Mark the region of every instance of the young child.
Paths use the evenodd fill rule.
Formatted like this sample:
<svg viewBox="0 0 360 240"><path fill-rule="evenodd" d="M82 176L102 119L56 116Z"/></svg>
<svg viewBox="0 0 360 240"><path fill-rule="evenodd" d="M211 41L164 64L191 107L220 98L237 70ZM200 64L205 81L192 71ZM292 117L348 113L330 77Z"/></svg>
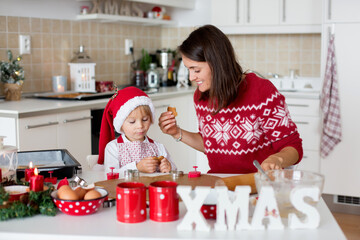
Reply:
<svg viewBox="0 0 360 240"><path fill-rule="evenodd" d="M115 167L114 172L122 173L128 169L136 169L143 173L166 172L177 169L175 165L171 160L170 156L163 144L157 142L147 137L147 133L155 117L154 113L155 109L151 100L143 91L135 87L127 87L117 92L109 101L104 111L101 125L99 145L99 155L98 164L104 164L105 172L110 172L110 167ZM116 140L114 128L120 135ZM161 160L156 159L162 156Z"/></svg>

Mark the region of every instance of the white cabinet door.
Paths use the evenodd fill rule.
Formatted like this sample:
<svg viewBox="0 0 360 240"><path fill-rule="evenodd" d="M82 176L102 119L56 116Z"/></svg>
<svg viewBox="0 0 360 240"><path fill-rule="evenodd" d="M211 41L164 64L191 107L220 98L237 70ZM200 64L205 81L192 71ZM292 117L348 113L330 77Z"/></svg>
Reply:
<svg viewBox="0 0 360 240"><path fill-rule="evenodd" d="M18 149L21 151L42 150L57 149L58 144L57 139L57 128L59 124L56 113L51 115L47 115L34 117L22 118L19 119L18 135L19 143Z"/></svg>
<svg viewBox="0 0 360 240"><path fill-rule="evenodd" d="M322 20L321 15L322 17L322 10L321 6L322 4L321 0L281 0L281 20L280 20L282 24L297 25L301 24L306 25L321 24Z"/></svg>
<svg viewBox="0 0 360 240"><path fill-rule="evenodd" d="M234 25L242 23L241 20L242 18L243 20L242 13L240 17L240 15L239 8L240 0L212 0L211 3L211 20L213 25L220 26Z"/></svg>
<svg viewBox="0 0 360 240"><path fill-rule="evenodd" d="M360 176L359 172L360 166L359 154L358 150L360 145L359 137L360 133L359 121L360 117L360 108L357 106L360 101L359 92L360 86L359 75L360 63L359 59L360 45L360 33L354 29L360 29L360 23L342 23L340 24L335 24L335 45L337 61L337 70L339 86L340 104L342 131L342 140L326 158L321 160L321 171L325 176L325 185L324 192L330 194L350 196L360 197ZM324 41L323 49L325 53L327 48L327 41ZM322 68L325 69L325 60L324 58ZM328 37L328 34L323 34L324 39ZM322 57L326 58L326 53ZM327 29L328 25L323 28Z"/></svg>
<svg viewBox="0 0 360 240"><path fill-rule="evenodd" d="M278 25L279 23L280 11L280 7L279 0L247 0L245 1L246 17L245 22L246 24L257 25Z"/></svg>
<svg viewBox="0 0 360 240"><path fill-rule="evenodd" d="M178 115L176 118L178 124L181 128L186 130L193 131L196 129L195 110L192 104L192 94L183 96L177 97L161 100L154 100L153 103L155 107L156 114L156 118L153 125L150 128L148 132L148 136L158 142L164 144L167 150L170 154L178 169L185 172L191 171L193 166L196 165L196 150L193 149L181 142L177 142L170 136L166 134L162 133L158 125L158 119L162 112L166 112L168 106L176 107Z"/></svg>
<svg viewBox="0 0 360 240"><path fill-rule="evenodd" d="M81 111L77 111L59 114L57 115L59 123L57 134L58 142L58 149L67 149L82 166L86 168L88 164L86 162L86 156L91 154L91 115L90 110L85 110Z"/></svg>
<svg viewBox="0 0 360 240"><path fill-rule="evenodd" d="M326 4L325 11L325 22L360 22L360 1L356 0L324 0L325 4Z"/></svg>

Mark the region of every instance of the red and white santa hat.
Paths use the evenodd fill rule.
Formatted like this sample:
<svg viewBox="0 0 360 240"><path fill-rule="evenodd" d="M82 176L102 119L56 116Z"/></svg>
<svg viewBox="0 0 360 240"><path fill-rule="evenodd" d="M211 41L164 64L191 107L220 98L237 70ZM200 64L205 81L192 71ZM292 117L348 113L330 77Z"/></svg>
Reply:
<svg viewBox="0 0 360 240"><path fill-rule="evenodd" d="M105 108L102 119L100 132L99 145L99 153L98 164L104 164L104 151L107 144L115 138L114 128L117 133L122 133L121 128L125 120L132 111L139 106L144 105L149 106L152 113L152 119L155 119L155 109L153 104L151 100L146 93L139 89L135 87L128 87L121 90L117 91L114 95L109 101Z"/></svg>

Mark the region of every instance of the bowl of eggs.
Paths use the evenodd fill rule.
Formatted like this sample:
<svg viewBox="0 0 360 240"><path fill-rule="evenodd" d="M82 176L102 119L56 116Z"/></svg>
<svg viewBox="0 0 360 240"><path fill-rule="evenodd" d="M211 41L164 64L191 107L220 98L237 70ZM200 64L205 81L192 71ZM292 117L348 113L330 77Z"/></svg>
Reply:
<svg viewBox="0 0 360 240"><path fill-rule="evenodd" d="M64 213L70 215L78 216L87 215L97 212L107 197L108 193L105 189L98 187L90 188L90 189L79 187L73 189L68 185L63 185L57 190L52 192L51 195L53 201L59 210Z"/></svg>

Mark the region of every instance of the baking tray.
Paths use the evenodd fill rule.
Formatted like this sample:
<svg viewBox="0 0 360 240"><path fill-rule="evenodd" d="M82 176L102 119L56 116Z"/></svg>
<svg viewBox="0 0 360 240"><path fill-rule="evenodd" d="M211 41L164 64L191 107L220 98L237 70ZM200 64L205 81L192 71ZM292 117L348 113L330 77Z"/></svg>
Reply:
<svg viewBox="0 0 360 240"><path fill-rule="evenodd" d="M105 98L109 98L116 92L112 91L108 92L96 93L75 92L67 91L69 92L57 93L53 92L49 93L39 93L33 94L30 98L48 99L59 100L83 100L81 101L100 99Z"/></svg>
<svg viewBox="0 0 360 240"><path fill-rule="evenodd" d="M65 149L54 149L52 150L26 151L18 152L18 159L17 178L19 179L24 178L24 174L25 170L29 166L29 162L32 161L34 168L37 167L41 174L45 177L49 177L49 171L53 171L52 176L61 179L66 178L64 177L71 178L79 171L81 171L81 164Z"/></svg>

